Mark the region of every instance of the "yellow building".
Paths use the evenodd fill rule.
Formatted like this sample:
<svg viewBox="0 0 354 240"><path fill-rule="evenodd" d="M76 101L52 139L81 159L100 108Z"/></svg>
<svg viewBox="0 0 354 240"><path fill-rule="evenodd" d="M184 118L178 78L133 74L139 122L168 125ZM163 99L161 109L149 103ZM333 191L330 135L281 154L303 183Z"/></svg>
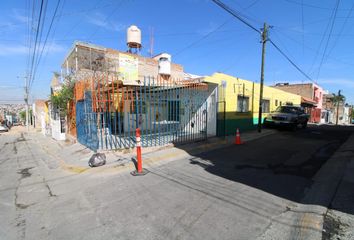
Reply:
<svg viewBox="0 0 354 240"><path fill-rule="evenodd" d="M233 134L235 133L236 128L243 130L248 130L255 129L258 123L259 105L260 84L227 75L220 73L215 73L211 76L204 77L205 82L217 84L219 89L218 94L218 102L217 131L219 136ZM294 105L301 105L301 96L270 87L264 85L263 96L263 103L262 107L263 111L262 118L262 122L268 113L275 110L278 106L291 104Z"/></svg>

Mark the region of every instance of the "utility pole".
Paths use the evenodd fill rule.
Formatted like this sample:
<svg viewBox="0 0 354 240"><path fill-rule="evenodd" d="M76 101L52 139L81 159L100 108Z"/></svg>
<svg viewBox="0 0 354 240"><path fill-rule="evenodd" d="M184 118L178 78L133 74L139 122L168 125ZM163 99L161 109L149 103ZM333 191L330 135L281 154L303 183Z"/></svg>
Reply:
<svg viewBox="0 0 354 240"><path fill-rule="evenodd" d="M266 43L268 36L268 26L265 22L264 25L262 33L261 31L262 43L262 53L261 72L260 89L259 102L259 106L258 125L258 132L260 133L262 129L262 110L263 94L264 76L264 69L265 53L265 49Z"/></svg>
<svg viewBox="0 0 354 240"><path fill-rule="evenodd" d="M26 76L24 77L25 81L25 94L24 99L25 103L26 115L26 129L28 133L29 130L29 110L28 99L29 93L28 80L28 76Z"/></svg>
<svg viewBox="0 0 354 240"><path fill-rule="evenodd" d="M337 110L336 113L337 111L336 121L336 125L338 125L339 117L339 103L341 99L341 90L338 91L337 102L336 100L337 106Z"/></svg>

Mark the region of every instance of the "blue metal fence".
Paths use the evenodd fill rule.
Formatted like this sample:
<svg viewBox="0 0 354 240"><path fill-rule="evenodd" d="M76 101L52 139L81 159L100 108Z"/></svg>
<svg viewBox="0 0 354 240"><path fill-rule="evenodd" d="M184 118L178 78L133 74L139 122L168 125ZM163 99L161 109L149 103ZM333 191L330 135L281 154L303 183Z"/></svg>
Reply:
<svg viewBox="0 0 354 240"><path fill-rule="evenodd" d="M203 140L207 139L207 99L211 91L208 85L197 81L171 80L166 80L150 77L146 77L140 84L132 85L123 85L122 82L115 79L101 78L93 78L91 85L91 89L86 89L84 100L76 102L76 107L77 135L79 142L94 150L101 149L118 149L131 148L135 146L135 129L139 127L142 135L141 138L143 147L156 146L164 145L170 143L175 144Z"/></svg>

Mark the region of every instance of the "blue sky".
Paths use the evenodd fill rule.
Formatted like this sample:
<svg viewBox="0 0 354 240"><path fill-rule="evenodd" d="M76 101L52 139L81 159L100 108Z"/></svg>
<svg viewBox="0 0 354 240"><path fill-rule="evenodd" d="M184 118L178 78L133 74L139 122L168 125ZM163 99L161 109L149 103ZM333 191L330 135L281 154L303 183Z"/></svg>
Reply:
<svg viewBox="0 0 354 240"><path fill-rule="evenodd" d="M142 55L148 55L149 43L149 29L154 28L154 53L167 52L171 54L173 62L182 64L187 72L200 75L209 75L217 71L253 81L259 82L260 76L261 50L260 36L255 32L209 0L152 0L148 1L138 0L61 0L59 7L58 14L53 23L53 27L43 54L31 91L31 99L46 98L49 94L49 85L53 71L58 71L65 56L76 39L120 50L125 50L126 28L134 23L142 30L143 40ZM331 92L336 92L340 89L347 98L347 102L354 104L354 49L352 45L354 38L354 2L350 0L339 0L338 10L335 11L337 0L224 0L223 2L240 13L256 28L261 28L266 21L271 27L269 36L301 69L320 85ZM0 83L0 103L11 101L20 103L23 98L23 80L26 70L28 55L28 1L13 0L15 1L2 1L0 13L0 62L1 68ZM308 82L271 44L267 43L265 69L265 84L270 85L280 82ZM56 5L56 1L49 1L47 9L41 48ZM39 12L38 5L35 12Z"/></svg>

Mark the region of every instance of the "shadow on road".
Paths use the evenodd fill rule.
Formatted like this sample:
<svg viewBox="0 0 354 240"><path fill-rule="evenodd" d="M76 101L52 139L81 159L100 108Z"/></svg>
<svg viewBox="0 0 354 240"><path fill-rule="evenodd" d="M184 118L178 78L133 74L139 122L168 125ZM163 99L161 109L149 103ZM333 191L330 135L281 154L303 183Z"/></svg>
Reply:
<svg viewBox="0 0 354 240"><path fill-rule="evenodd" d="M354 127L324 126L312 126L306 129L294 132L288 131L279 131L278 133L249 142L243 145L235 145L194 155L190 160L190 164L198 165L210 173L269 193L282 198L301 203L301 199L305 196L306 190L310 188L313 182L313 178L319 170L324 164L347 139L354 131ZM317 204L321 205L321 202L306 202L306 204ZM348 210L348 213L354 214L354 211Z"/></svg>

